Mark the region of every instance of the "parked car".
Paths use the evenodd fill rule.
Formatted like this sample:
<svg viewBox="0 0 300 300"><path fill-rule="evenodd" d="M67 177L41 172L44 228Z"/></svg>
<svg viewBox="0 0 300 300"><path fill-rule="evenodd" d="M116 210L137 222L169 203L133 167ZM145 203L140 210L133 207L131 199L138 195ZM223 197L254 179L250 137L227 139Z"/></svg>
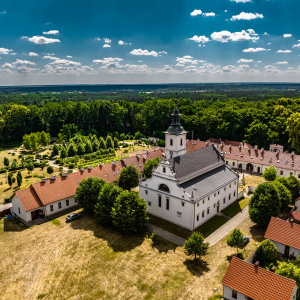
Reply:
<svg viewBox="0 0 300 300"><path fill-rule="evenodd" d="M250 237L246 236L243 237L244 241L244 245L248 244L250 240Z"/></svg>
<svg viewBox="0 0 300 300"><path fill-rule="evenodd" d="M66 217L66 221L67 223L73 221L73 220L81 218L83 216L79 213L73 213L71 214Z"/></svg>

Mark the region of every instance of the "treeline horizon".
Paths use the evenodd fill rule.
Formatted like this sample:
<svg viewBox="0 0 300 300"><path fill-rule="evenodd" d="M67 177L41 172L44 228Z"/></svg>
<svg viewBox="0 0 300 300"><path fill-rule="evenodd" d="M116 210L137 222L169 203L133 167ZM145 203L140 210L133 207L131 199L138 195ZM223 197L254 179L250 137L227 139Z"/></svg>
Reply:
<svg viewBox="0 0 300 300"><path fill-rule="evenodd" d="M176 104L174 99L153 99L147 95L149 99L141 101L125 100L114 101L110 100L92 100L80 101L85 96L74 94L69 97L65 95L46 95L49 99L45 101L45 95L10 95L12 103L0 104L0 144L6 144L14 142L21 142L24 134L45 131L53 137L57 136L63 126L67 124L74 124L88 135L91 131L99 136L105 136L110 132L115 132L134 135L138 131L147 136L156 136L164 139L164 131L170 126L170 115ZM205 100L179 99L177 105L181 114L181 124L188 132L188 139L192 138L192 131L194 139L206 140L211 137L237 141L245 141L259 147L268 147L270 143L277 143L283 145L290 150L294 150L299 154L300 97L293 99L289 98L271 99L263 101L249 98L244 100L230 99L227 94L224 101L221 96L215 99ZM16 99L25 96L29 101L28 105L20 104ZM74 98L75 96L76 101L67 101ZM58 96L66 98L62 101ZM32 104L37 100L39 104Z"/></svg>

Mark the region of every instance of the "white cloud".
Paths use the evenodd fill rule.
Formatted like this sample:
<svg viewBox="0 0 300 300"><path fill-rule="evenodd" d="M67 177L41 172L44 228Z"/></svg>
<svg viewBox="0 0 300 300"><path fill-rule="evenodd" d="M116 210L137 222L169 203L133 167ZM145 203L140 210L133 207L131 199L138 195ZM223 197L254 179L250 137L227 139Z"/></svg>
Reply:
<svg viewBox="0 0 300 300"><path fill-rule="evenodd" d="M157 53L161 54L167 54L167 52L165 51L161 51Z"/></svg>
<svg viewBox="0 0 300 300"><path fill-rule="evenodd" d="M121 68L120 62L124 59L115 57L116 58L111 57L107 57L107 58L93 60L93 63L96 64L102 64L101 70L102 69L112 69Z"/></svg>
<svg viewBox="0 0 300 300"><path fill-rule="evenodd" d="M37 53L33 52L29 52L28 55L32 57L33 56L39 56Z"/></svg>
<svg viewBox="0 0 300 300"><path fill-rule="evenodd" d="M232 21L241 20L251 20L259 18L263 18L264 16L262 14L256 13L250 13L242 12L238 15L234 15L230 20Z"/></svg>
<svg viewBox="0 0 300 300"><path fill-rule="evenodd" d="M230 1L238 3L243 3L252 2L252 0L230 0Z"/></svg>
<svg viewBox="0 0 300 300"><path fill-rule="evenodd" d="M277 73L278 71L277 67L271 66L273 65L267 65L266 67L265 65L265 70L266 72Z"/></svg>
<svg viewBox="0 0 300 300"><path fill-rule="evenodd" d="M72 56L70 55L65 56L68 58L72 58Z"/></svg>
<svg viewBox="0 0 300 300"><path fill-rule="evenodd" d="M121 40L119 40L118 43L120 45L130 45L133 43L127 43Z"/></svg>
<svg viewBox="0 0 300 300"><path fill-rule="evenodd" d="M74 67L81 66L81 63L77 62L64 59L58 59L54 60L54 61L50 63L50 65L55 64L53 65L69 66Z"/></svg>
<svg viewBox="0 0 300 300"><path fill-rule="evenodd" d="M14 65L9 63L6 63L2 65L2 68L15 68L15 66Z"/></svg>
<svg viewBox="0 0 300 300"><path fill-rule="evenodd" d="M237 61L239 63L246 63L253 62L253 59L243 59L243 58Z"/></svg>
<svg viewBox="0 0 300 300"><path fill-rule="evenodd" d="M127 68L127 71L132 72L146 72L148 68L148 66L144 64L142 65L127 64L126 63L125 68Z"/></svg>
<svg viewBox="0 0 300 300"><path fill-rule="evenodd" d="M159 54L155 51L151 51L139 49L135 49L131 51L130 54L135 55L139 55L152 56L157 57L158 55Z"/></svg>
<svg viewBox="0 0 300 300"><path fill-rule="evenodd" d="M275 52L280 53L290 53L293 51L289 50L278 50Z"/></svg>
<svg viewBox="0 0 300 300"><path fill-rule="evenodd" d="M256 52L267 51L268 49L257 47L259 48L248 48L243 50L243 52Z"/></svg>
<svg viewBox="0 0 300 300"><path fill-rule="evenodd" d="M47 31L44 31L43 34L48 35L55 35L59 34L59 31L57 30L51 30Z"/></svg>
<svg viewBox="0 0 300 300"><path fill-rule="evenodd" d="M4 48L0 48L0 53L1 55L6 54L4 55L10 54L10 52L14 51L11 49Z"/></svg>
<svg viewBox="0 0 300 300"><path fill-rule="evenodd" d="M202 13L202 11L198 9L195 9L194 11L190 13L191 16L195 16L203 14Z"/></svg>
<svg viewBox="0 0 300 300"><path fill-rule="evenodd" d="M215 32L211 34L211 38L216 41L223 42L234 41L238 41L255 40L259 39L258 34L257 35L253 29L248 29L247 31L243 30L240 32L235 32L231 33L230 31L224 30L219 32Z"/></svg>
<svg viewBox="0 0 300 300"><path fill-rule="evenodd" d="M6 64L2 65L2 68L15 68L22 70L22 68L27 66L31 66L35 65L35 63L27 60L22 60L18 59L15 62L11 63L4 63ZM30 69L33 70L35 69Z"/></svg>
<svg viewBox="0 0 300 300"><path fill-rule="evenodd" d="M205 43L211 40L205 36L199 36L195 35L191 38L188 39L191 40L195 42L201 43Z"/></svg>
<svg viewBox="0 0 300 300"><path fill-rule="evenodd" d="M292 37L292 34L284 34L283 37L286 38Z"/></svg>
<svg viewBox="0 0 300 300"><path fill-rule="evenodd" d="M198 63L202 63L206 61L202 60L197 60L192 57L193 56L188 55L181 57L177 57L176 59L177 63L176 66L185 67L183 66L190 65L197 65Z"/></svg>
<svg viewBox="0 0 300 300"><path fill-rule="evenodd" d="M300 43L298 44L293 45L293 48L298 47L300 47ZM300 41L300 40L299 39L299 41Z"/></svg>
<svg viewBox="0 0 300 300"><path fill-rule="evenodd" d="M289 63L286 61L282 61L280 62L276 62L276 64L284 65Z"/></svg>
<svg viewBox="0 0 300 300"><path fill-rule="evenodd" d="M59 58L49 55L45 55L44 57L43 55L43 59L57 60L59 60Z"/></svg>
<svg viewBox="0 0 300 300"><path fill-rule="evenodd" d="M214 12L211 12L207 13L203 13L203 16L210 17L211 16L215 16L215 13Z"/></svg>
<svg viewBox="0 0 300 300"><path fill-rule="evenodd" d="M33 42L35 44L45 44L61 42L59 39L47 38L43 36L34 36L30 38L28 38L28 41Z"/></svg>
<svg viewBox="0 0 300 300"><path fill-rule="evenodd" d="M0 12L0 14L6 14L7 12L8 11L4 11Z"/></svg>
<svg viewBox="0 0 300 300"><path fill-rule="evenodd" d="M110 48L112 46L108 44L104 44L103 47L104 48Z"/></svg>
<svg viewBox="0 0 300 300"><path fill-rule="evenodd" d="M111 39L107 38L103 38L104 42L107 43L111 43Z"/></svg>
<svg viewBox="0 0 300 300"><path fill-rule="evenodd" d="M97 37L98 38L94 38L96 39L94 40L101 41L101 38Z"/></svg>

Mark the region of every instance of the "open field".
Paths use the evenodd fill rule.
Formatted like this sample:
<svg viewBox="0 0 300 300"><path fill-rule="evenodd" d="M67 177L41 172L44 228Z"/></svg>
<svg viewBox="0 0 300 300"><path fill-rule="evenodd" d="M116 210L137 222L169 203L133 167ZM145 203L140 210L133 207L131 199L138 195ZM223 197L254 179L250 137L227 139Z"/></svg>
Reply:
<svg viewBox="0 0 300 300"><path fill-rule="evenodd" d="M152 246L150 240L145 235L137 236L124 236L110 229L104 228L97 224L93 218L87 216L68 224L64 223L65 215L53 221L21 231L24 227L14 222L9 226L10 220L0 220L0 252L1 260L0 279L1 296L4 299L12 297L17 300L48 299L197 299L206 300L215 293L212 288L217 287L219 295L222 291L221 281L226 271L231 255L236 251L227 246L224 239L211 248L203 263L196 263L186 257L182 248L160 239L160 243L156 246ZM240 226L244 233L252 237L250 243L246 247L245 253L248 257L256 247L255 240L262 241L262 232L257 229L248 218ZM12 231L3 231L4 225L6 230Z"/></svg>
<svg viewBox="0 0 300 300"><path fill-rule="evenodd" d="M247 176L246 176L244 180L245 180L245 185L242 185L242 179L240 182L238 191L240 192L241 191L244 189L246 192L247 186L257 187L260 184L266 182L264 178L261 176L253 175L249 175Z"/></svg>
<svg viewBox="0 0 300 300"><path fill-rule="evenodd" d="M237 200L233 203L227 207L223 210L222 209L222 213L230 217L233 217L240 212L247 206L249 205L250 199L251 198L244 197L241 199Z"/></svg>

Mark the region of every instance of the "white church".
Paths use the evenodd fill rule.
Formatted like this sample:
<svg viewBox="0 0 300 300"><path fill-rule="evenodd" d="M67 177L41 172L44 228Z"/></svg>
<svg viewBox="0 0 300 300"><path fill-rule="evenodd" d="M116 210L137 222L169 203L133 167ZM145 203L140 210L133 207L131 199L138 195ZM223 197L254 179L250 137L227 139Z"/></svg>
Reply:
<svg viewBox="0 0 300 300"><path fill-rule="evenodd" d="M216 146L212 145L187 154L186 143L186 132L180 123L180 114L176 106L171 116L171 125L165 133L165 158L161 160L157 168L153 170L152 177L140 182L139 189L140 197L146 201L148 213L166 220L193 231L202 224L221 211L236 200L238 196L238 185L239 175L226 165L224 158L220 153Z"/></svg>

